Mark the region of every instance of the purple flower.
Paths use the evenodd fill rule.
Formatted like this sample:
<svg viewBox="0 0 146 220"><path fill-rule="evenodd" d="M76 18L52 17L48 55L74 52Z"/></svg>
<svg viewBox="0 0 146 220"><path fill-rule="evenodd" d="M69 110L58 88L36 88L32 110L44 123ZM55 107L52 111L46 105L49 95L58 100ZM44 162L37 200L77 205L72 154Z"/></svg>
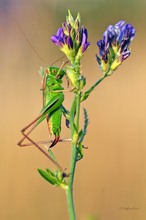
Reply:
<svg viewBox="0 0 146 220"><path fill-rule="evenodd" d="M65 44L68 45L69 48L73 48L73 43L71 37L72 36L66 36L64 32L63 28L59 28L56 34L57 35L52 35L51 38L52 42L56 45L60 47L63 47Z"/></svg>
<svg viewBox="0 0 146 220"><path fill-rule="evenodd" d="M62 27L63 28L59 28L56 34L57 35L52 35L51 39L54 44L56 45L65 53L69 60L71 60L77 62L79 61L86 50L90 44L88 41L88 33L86 28L82 27L80 27L80 15L78 14L76 19L74 20L69 10L69 14L67 17L66 22L63 22Z"/></svg>
<svg viewBox="0 0 146 220"><path fill-rule="evenodd" d="M135 29L130 24L126 24L125 21L119 21L118 23L113 26L111 24L104 33L103 36L103 38L97 42L97 46L99 47L99 53L100 57L98 56L97 55L97 60L102 69L105 74L109 75L126 59L130 56L130 52L129 47L130 43L133 39L135 35Z"/></svg>
<svg viewBox="0 0 146 220"><path fill-rule="evenodd" d="M90 44L91 43L87 41L88 37L88 32L86 28L82 28L81 41L82 53L84 53Z"/></svg>

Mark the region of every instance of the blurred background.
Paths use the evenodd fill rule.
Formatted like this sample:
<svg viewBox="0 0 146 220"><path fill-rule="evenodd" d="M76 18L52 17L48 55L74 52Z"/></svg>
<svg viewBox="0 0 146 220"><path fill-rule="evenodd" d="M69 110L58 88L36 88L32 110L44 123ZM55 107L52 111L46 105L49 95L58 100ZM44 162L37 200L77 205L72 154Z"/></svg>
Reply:
<svg viewBox="0 0 146 220"><path fill-rule="evenodd" d="M64 191L50 185L39 176L36 169L49 167L54 168L51 163L34 147L18 148L17 143L21 136L20 130L37 116L42 107L41 84L41 79L38 73L39 66L50 65L63 55L50 41L50 36L55 33L65 19L69 8L74 17L80 12L82 19L82 24L88 29L91 45L82 61L82 70L87 79L86 90L101 76L95 57L97 52L96 41L102 38L103 33L109 24L114 24L120 20L125 20L136 28L136 36L131 45L132 54L114 74L102 82L83 105L88 110L89 118L89 127L84 143L89 149L84 151L84 158L77 165L74 194L76 211L78 220L85 220L91 215L97 220L146 220L146 214L146 121L146 76L145 72L146 52L146 23L145 19L146 9L146 2L141 0L76 0L72 1L62 0L0 0L0 88L1 104L0 113L1 117L0 124L0 171L1 177L0 186L0 219L7 220L49 220L68 219L68 214L65 195ZM64 167L68 168L71 150L70 143L59 143L53 150L59 161ZM36 130L32 136L36 140L50 139L45 121ZM34 47L38 50L41 57L45 60L45 64L40 60L24 37L24 32ZM62 138L69 138L69 132L64 124L63 118L62 133ZM65 104L70 106L70 94L67 94ZM60 65L61 61L54 65ZM17 21L21 28L18 28Z"/></svg>

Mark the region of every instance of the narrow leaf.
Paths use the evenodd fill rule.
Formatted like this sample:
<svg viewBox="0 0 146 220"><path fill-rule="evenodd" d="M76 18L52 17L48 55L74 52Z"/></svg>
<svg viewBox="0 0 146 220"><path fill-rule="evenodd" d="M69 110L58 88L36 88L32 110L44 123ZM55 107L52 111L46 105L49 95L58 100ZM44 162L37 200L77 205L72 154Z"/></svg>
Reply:
<svg viewBox="0 0 146 220"><path fill-rule="evenodd" d="M83 140L85 135L86 135L87 131L87 127L89 123L89 121L87 111L85 108L83 108L84 112L84 129L80 131L80 135L79 137L80 139L79 141L81 144Z"/></svg>
<svg viewBox="0 0 146 220"><path fill-rule="evenodd" d="M46 170L48 171L46 171L39 169L38 170L38 171L42 177L50 183L50 184L55 185L57 184L57 180L56 177L54 177L52 172L48 169Z"/></svg>
<svg viewBox="0 0 146 220"><path fill-rule="evenodd" d="M84 137L86 135L87 131L87 127L89 123L89 120L87 111L84 107L83 111L84 109Z"/></svg>
<svg viewBox="0 0 146 220"><path fill-rule="evenodd" d="M55 155L53 153L50 148L48 148L48 152L50 157L55 161L56 161Z"/></svg>

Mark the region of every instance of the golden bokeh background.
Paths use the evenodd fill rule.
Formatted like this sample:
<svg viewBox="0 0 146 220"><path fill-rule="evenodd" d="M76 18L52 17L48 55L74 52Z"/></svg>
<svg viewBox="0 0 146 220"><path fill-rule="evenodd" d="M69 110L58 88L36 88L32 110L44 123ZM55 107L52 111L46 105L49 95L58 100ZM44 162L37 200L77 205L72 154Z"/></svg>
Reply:
<svg viewBox="0 0 146 220"><path fill-rule="evenodd" d="M62 0L0 0L0 7L0 88L1 104L0 113L1 117L0 128L0 175L0 219L5 220L59 220L69 220L65 196L65 192L46 183L37 172L37 168L53 167L50 162L37 150L33 147L19 148L17 143L21 136L20 130L37 116L42 106L42 99L40 91L41 81L38 71L40 66L44 65L27 42L22 31L26 34L33 45L49 66L63 54L51 43L50 38L65 19L68 7L74 16L80 11L83 25L88 29L91 45L84 57L82 63L82 70L87 79L87 89L101 76L95 57L97 50L96 44L109 24L114 24L120 20L125 20L136 28L136 36L131 45L132 54L114 74L100 85L83 105L88 111L90 121L87 134L84 143L89 149L84 151L84 159L78 163L75 178L74 194L76 211L78 220L85 220L90 216L94 216L99 220L146 220L146 214L146 91L146 75L145 71L146 57L146 2L141 0L89 0L76 0L72 1ZM70 144L59 143L53 150L61 164L68 169L70 156ZM33 133L34 140L41 140L49 138L45 122ZM70 135L66 127L62 124L62 137L66 138ZM70 94L66 94L66 102L68 107L70 103ZM22 30L15 24L14 15Z"/></svg>

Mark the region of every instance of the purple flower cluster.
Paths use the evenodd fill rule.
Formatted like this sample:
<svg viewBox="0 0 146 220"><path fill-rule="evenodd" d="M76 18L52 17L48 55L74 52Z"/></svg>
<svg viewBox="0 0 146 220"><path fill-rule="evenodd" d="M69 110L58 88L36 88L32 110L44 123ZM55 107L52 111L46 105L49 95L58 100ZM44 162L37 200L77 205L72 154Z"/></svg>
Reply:
<svg viewBox="0 0 146 220"><path fill-rule="evenodd" d="M104 63L105 64L109 63L109 67L116 59L119 59L119 65L127 58L130 56L130 52L129 47L130 43L134 37L136 32L134 28L130 24L126 24L125 21L119 21L119 22L114 25L115 26L110 25L104 33L103 36L103 38L97 42L97 46L99 47L99 52L100 56L101 57L97 56L97 60L100 66L103 61Z"/></svg>
<svg viewBox="0 0 146 220"><path fill-rule="evenodd" d="M60 47L65 47L63 46L67 45L69 49L74 49L75 42L72 41L74 40L71 36L69 31L69 35L66 35L63 28L59 28L56 34L57 35L52 35L51 39L53 43ZM87 29L83 27L84 28L79 28L77 34L76 32L76 36L75 41L78 42L79 42L78 47L78 48L82 47L82 53L84 53L86 49L87 49L90 44L87 40L88 38L88 34Z"/></svg>
<svg viewBox="0 0 146 220"><path fill-rule="evenodd" d="M86 28L82 27L80 27L80 16L78 15L75 21L69 11L69 15L67 18L66 23L65 21L62 25L62 28L59 28L56 34L57 35L52 35L51 39L54 44L60 47L60 48L67 56L70 60L75 59L80 59L83 54L86 50L90 44L88 41L88 32Z"/></svg>
<svg viewBox="0 0 146 220"><path fill-rule="evenodd" d="M129 47L130 43L134 37L136 32L134 28L131 24L128 24L121 20L114 25L110 25L104 33L102 39L97 42L97 45L99 49L99 55L96 55L97 61L104 75L110 75L122 62L130 56L130 51ZM80 63L80 60L84 53L86 51L90 44L88 41L88 32L86 28L80 25L81 21L79 12L75 20L74 19L69 10L66 18L66 22L62 22L62 27L58 29L56 35L52 35L51 39L53 43L59 47L62 52L66 55L71 62L76 63Z"/></svg>

